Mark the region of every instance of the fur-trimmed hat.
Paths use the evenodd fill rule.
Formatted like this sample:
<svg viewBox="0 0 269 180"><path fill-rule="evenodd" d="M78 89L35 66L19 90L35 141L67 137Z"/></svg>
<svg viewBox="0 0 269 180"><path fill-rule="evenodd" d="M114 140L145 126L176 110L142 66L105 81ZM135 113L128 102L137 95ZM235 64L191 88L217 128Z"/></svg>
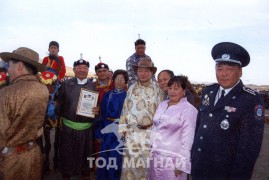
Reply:
<svg viewBox="0 0 269 180"><path fill-rule="evenodd" d="M76 67L78 65L85 65L89 67L90 67L90 66L89 62L83 59L78 59L80 60L75 61L73 65L73 67Z"/></svg>
<svg viewBox="0 0 269 180"><path fill-rule="evenodd" d="M107 64L100 62L102 63L98 63L95 67L95 71L99 70L97 69L105 68L109 70L109 68Z"/></svg>

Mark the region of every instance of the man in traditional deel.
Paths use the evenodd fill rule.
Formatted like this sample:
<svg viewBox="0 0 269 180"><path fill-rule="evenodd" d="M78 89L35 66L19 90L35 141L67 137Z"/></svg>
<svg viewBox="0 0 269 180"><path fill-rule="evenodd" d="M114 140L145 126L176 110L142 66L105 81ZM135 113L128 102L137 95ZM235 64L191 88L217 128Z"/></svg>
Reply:
<svg viewBox="0 0 269 180"><path fill-rule="evenodd" d="M214 46L212 50L212 56L216 63L215 68L216 72L216 76L218 83L207 86L204 90L202 96L202 102L198 110L196 133L192 149L191 156L192 168L191 172L193 180L200 179L250 179L257 158L259 154L263 138L264 120L263 121L264 113L261 97L257 92L249 88L245 87L241 79L242 73L242 68L248 65L250 61L250 57L247 51L239 45L228 42L222 42Z"/></svg>
<svg viewBox="0 0 269 180"><path fill-rule="evenodd" d="M87 78L90 66L89 62L83 59L79 59L73 63L73 70L75 74L75 77L63 82L59 90L59 99L58 97L60 115L62 120L61 122L60 143L59 145L60 171L62 175L62 179L69 179L77 175L81 176L81 179L89 179L90 177L93 166L90 166L87 158L93 154L93 126L93 118L78 112L78 111L83 103L80 103L81 98L82 90L94 92L96 89L91 79ZM84 111L86 111L85 107L87 108L91 108L92 114L97 115L99 112L99 108L87 104L90 100L98 100L96 99L88 98L84 96L84 99L86 99L86 103L84 101Z"/></svg>
<svg viewBox="0 0 269 180"><path fill-rule="evenodd" d="M121 177L122 180L127 179L147 179L147 171L149 159L150 149L150 136L153 122L153 117L157 108L157 107L163 98L163 93L158 84L151 79L155 73L156 73L157 69L149 58L142 58L137 65L133 65L134 72L138 75L138 81L131 85L128 90L127 95L125 99L123 108L119 123L119 133L121 133L126 140L123 158L123 161ZM135 162L132 165L126 165L131 162Z"/></svg>
<svg viewBox="0 0 269 180"><path fill-rule="evenodd" d="M42 71L45 70L45 66L39 63L39 55L34 51L25 47L21 47L11 53L7 52L0 53L0 57L7 62L8 73L10 80L10 85L3 87L0 91L0 102L1 106L0 111L0 179L20 179L24 180L33 179L41 179L42 156L40 148L37 144L37 140L43 134L43 125L49 98L49 93L47 87L39 82L36 75L38 71Z"/></svg>

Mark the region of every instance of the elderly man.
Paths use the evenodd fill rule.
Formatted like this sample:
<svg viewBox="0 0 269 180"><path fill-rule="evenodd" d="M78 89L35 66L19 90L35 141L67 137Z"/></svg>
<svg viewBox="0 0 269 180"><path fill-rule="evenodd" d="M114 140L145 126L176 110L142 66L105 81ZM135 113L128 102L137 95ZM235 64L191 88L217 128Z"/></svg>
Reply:
<svg viewBox="0 0 269 180"><path fill-rule="evenodd" d="M152 120L157 107L161 101L163 96L162 92L157 83L151 80L152 76L156 73L157 69L149 58L142 58L137 65L133 65L134 72L138 75L138 81L129 87L122 112L119 124L119 132L124 136L126 140L124 152L123 163L123 167L121 177L121 179L147 179L147 163L149 159L150 137L151 128L152 124ZM127 165L131 162L135 163L130 166Z"/></svg>
<svg viewBox="0 0 269 180"><path fill-rule="evenodd" d="M140 59L143 58L150 58L149 56L145 54L146 47L146 43L143 39L140 39L136 40L134 44L135 44L135 53L126 60L126 69L128 73L129 78L128 85L129 86L136 82L137 80L138 79L136 74L133 69L133 65L137 65ZM154 80L156 80L154 75L152 78Z"/></svg>
<svg viewBox="0 0 269 180"><path fill-rule="evenodd" d="M242 75L242 68L248 65L250 61L250 57L247 51L242 47L236 44L228 42L223 42L214 46L212 50L212 56L216 63L216 76L218 84L210 85L204 89L202 96L202 103L199 108L199 112L197 120L197 128L192 149L192 168L191 173L194 180L199 179L250 179L255 163L260 151L263 135L264 122L263 119L264 114L262 101L260 95L255 91L249 88L245 87L240 79Z"/></svg>
<svg viewBox="0 0 269 180"><path fill-rule="evenodd" d="M40 148L35 141L43 134L43 125L48 102L49 96L49 92L45 85L41 84L36 77L37 72L44 70L45 67L39 63L39 54L29 48L21 47L10 53L6 52L0 53L0 57L7 62L11 85L5 87L0 90L0 105L1 103L0 113L0 179L41 179L41 173L42 157Z"/></svg>
<svg viewBox="0 0 269 180"><path fill-rule="evenodd" d="M63 179L68 179L73 176L80 175L84 178L89 178L90 172L89 164L87 160L88 157L93 154L93 150L92 129L93 119L85 116L78 115L77 112L78 103L82 87L83 88L88 90L95 91L96 89L91 79L90 81L87 77L89 69L89 62L82 59L74 62L73 69L75 74L75 78L64 81L59 91L59 97L60 115L62 118L62 128L60 136L60 144L59 148L60 160L60 170L62 174ZM91 109L94 114L98 114L99 110L98 106Z"/></svg>

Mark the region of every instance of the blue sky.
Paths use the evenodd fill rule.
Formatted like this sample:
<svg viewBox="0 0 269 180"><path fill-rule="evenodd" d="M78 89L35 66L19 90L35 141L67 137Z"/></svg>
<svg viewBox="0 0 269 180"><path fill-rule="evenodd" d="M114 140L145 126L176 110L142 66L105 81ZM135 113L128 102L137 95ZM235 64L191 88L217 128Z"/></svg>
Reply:
<svg viewBox="0 0 269 180"><path fill-rule="evenodd" d="M65 59L66 65L72 67L74 61L80 59L80 53L83 53L83 57L91 63L90 71L94 72L94 67L99 61L98 57L101 56L103 62L107 63L113 70L120 69L125 69L125 63L127 58L134 53L134 42L138 37L138 33L147 43L146 52L153 60L159 71L165 69L171 69L177 74L187 75L192 82L216 82L215 73L215 64L211 57L211 49L217 43L225 41L238 43L247 49L251 57L251 63L243 69L243 75L242 79L245 84L269 85L269 30L269 1L265 0L150 0L114 0L78 0L74 1L68 0L37 0L0 0L0 16L1 20L0 33L0 52L9 52L19 47L25 46L37 51L41 58L47 55L49 42L54 39L60 43L60 53Z"/></svg>

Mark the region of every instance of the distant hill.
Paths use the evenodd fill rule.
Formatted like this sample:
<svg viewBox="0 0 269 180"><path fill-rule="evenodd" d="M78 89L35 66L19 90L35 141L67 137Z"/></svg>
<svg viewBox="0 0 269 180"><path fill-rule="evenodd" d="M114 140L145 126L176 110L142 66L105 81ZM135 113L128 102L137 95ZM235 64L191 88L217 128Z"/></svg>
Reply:
<svg viewBox="0 0 269 180"><path fill-rule="evenodd" d="M252 84L247 84L246 86L253 89L260 90L269 90L269 85L260 85L260 86ZM66 66L66 76L74 76L73 68L71 67ZM191 81L192 84L210 84L212 83L205 82L201 82ZM89 77L94 77L95 75L95 73L89 72L89 73L88 77L91 78Z"/></svg>
<svg viewBox="0 0 269 180"><path fill-rule="evenodd" d="M269 90L269 85L260 85L260 86L252 84L247 84L246 86L253 89L262 90Z"/></svg>
<svg viewBox="0 0 269 180"><path fill-rule="evenodd" d="M267 90L268 92L269 88L269 85L261 85L249 84L244 85L252 89L261 90ZM211 84L213 83L205 82L201 82L191 81L192 84L203 84L208 85L206 84Z"/></svg>

